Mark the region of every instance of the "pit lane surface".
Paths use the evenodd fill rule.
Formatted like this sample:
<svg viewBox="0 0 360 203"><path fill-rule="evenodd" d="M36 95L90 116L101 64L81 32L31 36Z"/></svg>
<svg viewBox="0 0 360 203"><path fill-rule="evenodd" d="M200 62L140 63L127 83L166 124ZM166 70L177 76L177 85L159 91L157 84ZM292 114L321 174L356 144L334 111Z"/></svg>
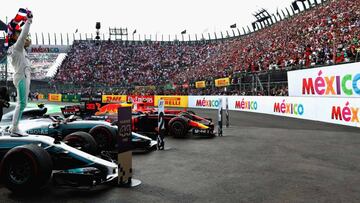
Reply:
<svg viewBox="0 0 360 203"><path fill-rule="evenodd" d="M41 193L23 197L16 196L4 188L0 188L0 201L71 202L295 202L360 202L360 129L316 122L243 112L231 112L231 127L224 130L225 137L216 137L212 139L175 139L167 136L165 146L172 148L167 151L157 151L147 154L133 156L134 178L140 179L143 183L138 187L130 189L105 186L91 191L65 190L50 187ZM194 110L200 115L216 119L216 111L206 110Z"/></svg>

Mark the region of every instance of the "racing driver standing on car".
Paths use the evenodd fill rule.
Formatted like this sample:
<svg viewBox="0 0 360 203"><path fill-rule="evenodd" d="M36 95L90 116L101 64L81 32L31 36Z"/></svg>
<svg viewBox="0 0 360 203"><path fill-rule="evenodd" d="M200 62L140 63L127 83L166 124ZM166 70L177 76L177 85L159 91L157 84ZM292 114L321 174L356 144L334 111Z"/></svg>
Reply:
<svg viewBox="0 0 360 203"><path fill-rule="evenodd" d="M29 37L29 32L33 17L32 12L26 9L19 9L19 11L15 18L9 23L8 28L8 33L7 37L6 42L9 48L7 52L9 64L14 68L14 73L13 82L17 90L18 99L17 103L13 117L12 125L10 129L10 133L20 134L18 126L19 121L22 117L22 113L27 105L27 98L29 93L30 85L30 69L31 65L26 49L31 45L31 41Z"/></svg>

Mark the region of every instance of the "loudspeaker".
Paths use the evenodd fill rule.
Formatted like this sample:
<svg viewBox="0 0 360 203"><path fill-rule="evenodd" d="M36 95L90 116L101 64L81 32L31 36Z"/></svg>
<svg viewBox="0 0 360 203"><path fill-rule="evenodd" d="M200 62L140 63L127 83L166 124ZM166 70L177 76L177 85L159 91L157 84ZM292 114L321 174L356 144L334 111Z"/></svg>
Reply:
<svg viewBox="0 0 360 203"><path fill-rule="evenodd" d="M101 29L101 25L100 22L96 22L96 29Z"/></svg>

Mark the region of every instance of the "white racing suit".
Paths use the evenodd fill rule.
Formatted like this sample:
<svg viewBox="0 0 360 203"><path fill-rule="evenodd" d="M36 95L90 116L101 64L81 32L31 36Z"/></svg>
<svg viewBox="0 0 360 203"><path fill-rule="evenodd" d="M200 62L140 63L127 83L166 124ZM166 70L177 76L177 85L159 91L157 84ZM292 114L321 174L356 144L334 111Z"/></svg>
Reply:
<svg viewBox="0 0 360 203"><path fill-rule="evenodd" d="M13 117L12 123L11 132L19 132L18 124L21 119L23 112L27 104L27 99L29 94L30 86L30 70L31 64L26 51L24 47L25 43L25 39L27 38L32 20L33 19L28 19L23 27L22 31L15 44L10 47L8 51L8 57L9 63L14 69L14 73L13 82L17 90L17 94L18 98Z"/></svg>

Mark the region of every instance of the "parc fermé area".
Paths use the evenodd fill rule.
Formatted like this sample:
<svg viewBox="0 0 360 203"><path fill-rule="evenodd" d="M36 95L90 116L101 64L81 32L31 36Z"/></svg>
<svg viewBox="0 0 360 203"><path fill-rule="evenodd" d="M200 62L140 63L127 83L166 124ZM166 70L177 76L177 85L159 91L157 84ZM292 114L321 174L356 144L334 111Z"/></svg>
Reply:
<svg viewBox="0 0 360 203"><path fill-rule="evenodd" d="M243 202L290 202L294 201L311 202L337 202L341 201L352 202L360 198L359 191L360 184L358 163L360 153L358 149L359 137L359 129L344 126L271 115L248 112L230 111L230 128L223 128L223 137L205 138L190 137L180 139L169 136L165 137L165 150L152 152L144 154L134 154L132 158L133 178L141 180L142 184L133 188L123 188L110 185L97 186L90 190L60 189L51 185L41 192L23 196L15 195L5 188L0 188L0 200L8 202L28 201L45 202L51 201L60 202L100 202L131 202L135 201L162 202ZM205 109L191 109L201 116L215 118L218 114L217 110Z"/></svg>
<svg viewBox="0 0 360 203"><path fill-rule="evenodd" d="M17 114L15 101L9 103L7 98L1 98L0 104L8 105L0 119L0 202L360 202L360 103L359 42L360 14L357 2L316 0L298 1L291 2L290 9L278 10L271 16L265 8L255 13L256 21L252 22L253 30L239 29L235 23L230 26L233 36L226 31L227 36L208 33L208 40L202 33L202 40L191 40L192 29L181 31L182 41L175 36L175 41L155 40L142 39L136 29L132 32L133 40L123 40L123 31L127 33L128 29L109 28L109 37L106 41L100 22L96 22L96 36L83 40L77 28L70 43L68 33L66 46L61 33L57 44L57 34L53 33L55 44L51 45L50 32L45 46L43 32L41 46L36 31L33 40L37 44L28 48L32 71L31 75L33 94L38 101L31 101L21 114ZM0 65L5 81L15 79L17 69L8 71L8 56L13 57L14 52L7 50L22 36L14 37L16 33L27 32L34 16L29 9L20 8L15 18L7 25L0 20L0 30L6 33L0 40ZM51 62L57 65L56 71L48 75ZM34 23L39 23L37 16L42 14L37 6ZM24 103L18 88L19 104ZM134 40L134 34L139 35L138 41ZM14 119L19 121L19 126L15 125ZM28 34L26 45L31 41Z"/></svg>
<svg viewBox="0 0 360 203"><path fill-rule="evenodd" d="M181 139L168 136L164 137L165 149L143 154L132 155L133 178L141 180L142 184L133 188L125 188L109 185L96 187L90 190L67 190L48 187L44 193L21 196L15 195L4 188L0 189L2 201L49 201L56 197L55 201L96 202L100 201L111 202L129 202L145 200L151 202L205 202L291 202L295 201L306 202L356 202L360 199L359 158L360 153L359 149L358 92L358 73L353 74L343 66L344 73L338 72L334 76L325 68L318 70L309 70L295 81L290 90L294 94L300 93L302 95L286 97L226 96L147 96L103 95L92 98L94 103L88 102L89 106L98 107L99 111L109 112L119 107L113 104L130 99L135 102L143 102L157 107L159 100L163 100L167 109L178 108L193 111L199 116L212 118L216 125L221 98L224 109L228 106L230 126L223 128L223 136L210 138L191 136ZM47 105L68 105L71 100L85 101L91 98L71 95L49 94ZM336 97L324 97L325 94L329 94L338 87L332 78L338 78L342 84L340 94L331 95ZM320 70L323 78L318 77ZM95 103L107 103L99 106Z"/></svg>

